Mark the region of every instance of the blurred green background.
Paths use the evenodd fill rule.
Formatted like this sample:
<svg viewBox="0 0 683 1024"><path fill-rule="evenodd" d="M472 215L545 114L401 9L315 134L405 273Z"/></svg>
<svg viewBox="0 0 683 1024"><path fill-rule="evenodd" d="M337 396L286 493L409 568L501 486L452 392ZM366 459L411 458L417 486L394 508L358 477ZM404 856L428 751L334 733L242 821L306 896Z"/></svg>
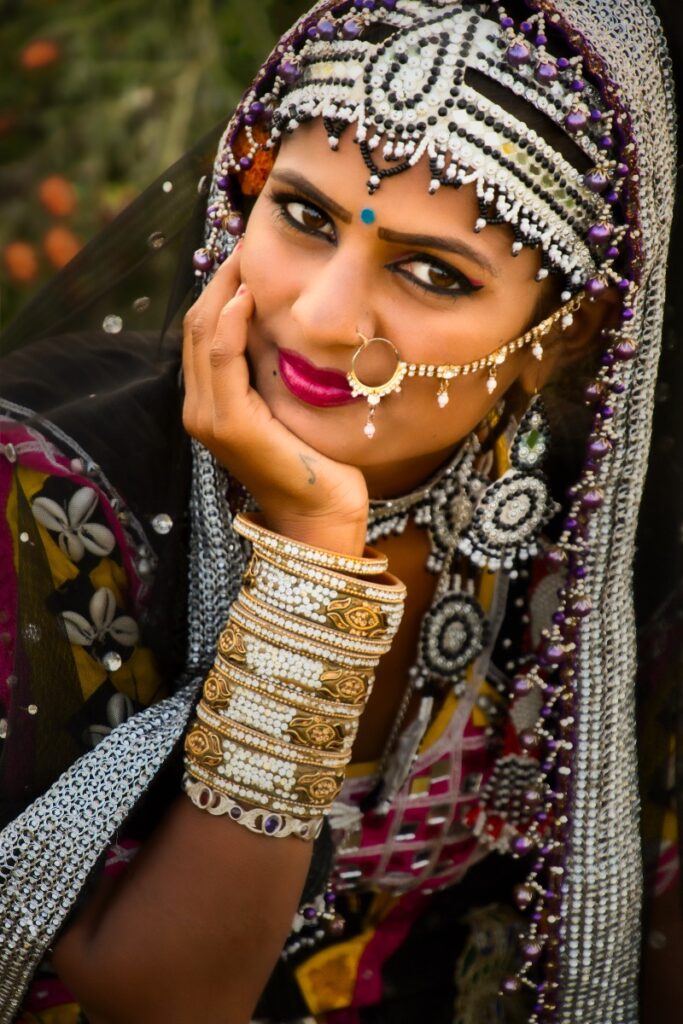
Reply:
<svg viewBox="0 0 683 1024"><path fill-rule="evenodd" d="M303 0L5 0L0 2L0 327L6 326L26 300L91 237L159 174L235 106L239 96L280 34L311 4Z"/></svg>

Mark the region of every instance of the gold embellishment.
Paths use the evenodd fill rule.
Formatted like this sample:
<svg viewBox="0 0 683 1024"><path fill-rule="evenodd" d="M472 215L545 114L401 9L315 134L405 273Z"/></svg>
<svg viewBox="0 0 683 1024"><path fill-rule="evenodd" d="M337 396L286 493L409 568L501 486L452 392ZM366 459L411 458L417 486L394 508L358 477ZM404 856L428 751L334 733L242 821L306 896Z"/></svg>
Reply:
<svg viewBox="0 0 683 1024"><path fill-rule="evenodd" d="M327 606L325 610L326 618L337 630L347 633L358 634L368 638L385 636L387 628L387 619L385 614L379 606L350 597L334 599Z"/></svg>
<svg viewBox="0 0 683 1024"><path fill-rule="evenodd" d="M321 697L327 697L355 705L362 705L367 698L373 676L372 672L363 673L359 671L351 671L347 669L327 668L322 673L320 678L321 686L318 692Z"/></svg>
<svg viewBox="0 0 683 1024"><path fill-rule="evenodd" d="M242 664L246 663L247 655L244 637L241 630L230 620L222 633L219 640L218 649L220 654L224 657L235 662Z"/></svg>
<svg viewBox="0 0 683 1024"><path fill-rule="evenodd" d="M234 692L234 688L226 677L214 667L209 673L204 684L203 693L206 700L210 703L212 707L222 709L226 708L229 704Z"/></svg>
<svg viewBox="0 0 683 1024"><path fill-rule="evenodd" d="M195 723L185 739L185 750L189 757L194 759L202 765L209 767L218 767L222 762L223 758L219 736L199 723Z"/></svg>
<svg viewBox="0 0 683 1024"><path fill-rule="evenodd" d="M327 771L312 771L304 769L297 772L297 779L293 792L295 798L304 800L317 806L323 806L331 804L341 789L344 779L344 773L340 772L335 774Z"/></svg>
<svg viewBox="0 0 683 1024"><path fill-rule="evenodd" d="M348 731L348 726L345 722L316 715L307 715L303 714L293 717L286 734L295 742L327 750L339 750L343 748Z"/></svg>

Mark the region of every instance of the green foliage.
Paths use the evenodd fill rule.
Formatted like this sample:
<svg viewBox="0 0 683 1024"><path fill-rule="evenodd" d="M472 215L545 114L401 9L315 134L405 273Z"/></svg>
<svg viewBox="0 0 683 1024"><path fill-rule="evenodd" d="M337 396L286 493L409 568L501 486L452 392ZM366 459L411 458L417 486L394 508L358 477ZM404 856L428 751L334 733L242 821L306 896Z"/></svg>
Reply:
<svg viewBox="0 0 683 1024"><path fill-rule="evenodd" d="M310 5L303 0L77 0L26 0L22 3L0 1L0 44L5 72L0 78L0 194L3 198L0 237L2 299L0 326L7 323L27 297L86 239L124 207L150 181L231 110L279 35Z"/></svg>

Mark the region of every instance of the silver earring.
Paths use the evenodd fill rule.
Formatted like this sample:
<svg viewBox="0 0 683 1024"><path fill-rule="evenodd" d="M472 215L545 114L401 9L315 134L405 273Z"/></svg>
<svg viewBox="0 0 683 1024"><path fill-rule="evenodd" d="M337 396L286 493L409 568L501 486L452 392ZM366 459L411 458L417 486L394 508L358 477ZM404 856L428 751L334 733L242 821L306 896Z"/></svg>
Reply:
<svg viewBox="0 0 683 1024"><path fill-rule="evenodd" d="M468 526L460 538L459 548L476 565L493 571L500 568L514 578L517 574L517 565L535 554L538 549L538 539L543 528L556 512L558 507L551 496L543 470L543 466L550 444L550 428L541 395L535 395L517 428L510 450L510 468L485 489Z"/></svg>

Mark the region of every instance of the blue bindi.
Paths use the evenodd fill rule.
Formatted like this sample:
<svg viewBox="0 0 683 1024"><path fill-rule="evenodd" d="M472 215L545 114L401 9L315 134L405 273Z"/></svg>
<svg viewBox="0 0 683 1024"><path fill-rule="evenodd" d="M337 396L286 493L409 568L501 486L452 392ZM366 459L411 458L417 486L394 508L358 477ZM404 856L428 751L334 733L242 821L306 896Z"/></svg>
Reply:
<svg viewBox="0 0 683 1024"><path fill-rule="evenodd" d="M367 225L371 225L375 223L376 217L375 211L371 208L365 208L361 210L360 217L362 222Z"/></svg>

